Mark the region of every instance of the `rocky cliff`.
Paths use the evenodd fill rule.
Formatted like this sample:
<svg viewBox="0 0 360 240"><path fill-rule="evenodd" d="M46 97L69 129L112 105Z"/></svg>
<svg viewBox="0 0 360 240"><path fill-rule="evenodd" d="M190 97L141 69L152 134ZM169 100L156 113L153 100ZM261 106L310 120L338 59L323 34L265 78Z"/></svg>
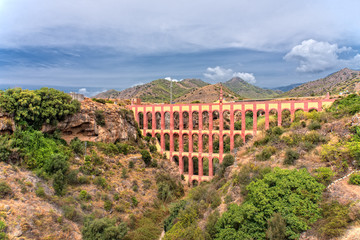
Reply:
<svg viewBox="0 0 360 240"><path fill-rule="evenodd" d="M69 141L75 137L77 137L83 141L96 141L109 142L133 140L137 140L138 136L137 127L134 117L131 111L117 105L108 103L104 104L93 101L89 99L85 99L81 104L81 110L77 113L68 117L54 126L52 125L44 125L41 130L46 133L52 133L57 129L61 131L63 138L67 141ZM13 119L7 114L0 113L0 133L12 133L15 129L15 125ZM102 124L98 124L102 118Z"/></svg>

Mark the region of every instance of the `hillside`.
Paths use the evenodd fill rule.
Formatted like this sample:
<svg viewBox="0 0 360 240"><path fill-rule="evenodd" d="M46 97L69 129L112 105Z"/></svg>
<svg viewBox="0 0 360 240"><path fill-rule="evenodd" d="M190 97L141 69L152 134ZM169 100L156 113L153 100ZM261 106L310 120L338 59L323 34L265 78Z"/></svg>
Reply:
<svg viewBox="0 0 360 240"><path fill-rule="evenodd" d="M234 77L223 84L237 94L245 98L261 99L268 98L276 97L282 91L276 91L268 89L263 89L259 87L253 85L249 83L238 77Z"/></svg>
<svg viewBox="0 0 360 240"><path fill-rule="evenodd" d="M218 101L219 100L221 85L220 83L217 84L204 86L204 87L194 89L188 93L182 96L175 99L174 102L179 103L189 103L197 101L201 103L212 102ZM241 99L241 96L233 92L229 89L227 87L223 86L223 96L225 100L230 101Z"/></svg>
<svg viewBox="0 0 360 240"><path fill-rule="evenodd" d="M355 92L360 90L360 71L353 70L346 68L343 69L328 76L320 79L303 84L289 91L282 94L281 96L288 97L318 96L324 95L328 92L333 95L337 95L342 92Z"/></svg>
<svg viewBox="0 0 360 240"><path fill-rule="evenodd" d="M283 92L286 92L291 90L305 83L296 83L294 84L283 86L272 88L272 90L279 90Z"/></svg>
<svg viewBox="0 0 360 240"><path fill-rule="evenodd" d="M98 98L124 99L139 98L144 102L170 102L170 81L163 79L159 79L149 83L132 87L121 91L111 90L99 94L93 97ZM182 96L187 93L196 88L205 86L210 84L198 79L186 79L177 82L173 82L173 99Z"/></svg>

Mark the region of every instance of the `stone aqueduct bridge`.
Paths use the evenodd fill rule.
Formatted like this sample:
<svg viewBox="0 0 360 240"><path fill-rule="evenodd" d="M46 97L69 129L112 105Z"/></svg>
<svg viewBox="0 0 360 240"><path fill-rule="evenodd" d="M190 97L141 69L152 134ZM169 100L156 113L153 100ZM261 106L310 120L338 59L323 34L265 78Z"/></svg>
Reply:
<svg viewBox="0 0 360 240"><path fill-rule="evenodd" d="M290 111L292 121L294 119L295 111L300 110L307 112L313 110L320 111L325 107L333 103L335 99L329 99L329 96L322 99L272 100L267 101L223 102L221 93L218 103L190 104L146 104L142 105L139 101L133 102L129 108L134 111L135 118L143 132L144 136L148 135L160 138L161 154L165 153L170 159L175 160L179 166L180 173L184 175L190 181L195 180L199 181L208 180L213 176L213 162L217 160L221 163L224 155L224 145L223 140L225 136L230 136L230 151L234 150L234 139L240 136L244 142L247 135L254 135L258 132L257 117L260 111L265 117L265 129L269 129L269 118L270 112L276 111L278 117L277 123L280 127L282 123L282 112L286 110ZM253 125L251 130L245 129L245 113L249 112L253 112ZM236 113L239 117L241 112L241 129L236 130L234 126ZM214 136L218 136L219 144L217 152L213 151L213 144ZM203 136L207 136L208 144L208 149L203 151ZM225 126L223 113L227 113L227 115L230 119L230 124ZM196 176L194 173L193 159L195 156L198 163ZM193 138L197 136L198 142L196 152L193 148ZM206 158L208 171L203 173L203 162ZM212 116L217 113L217 122L218 126L214 129L214 121ZM187 160L188 176L184 172L184 159ZM184 135L188 141L188 146L184 149ZM174 143L175 135L178 140L178 144L175 150ZM165 138L169 139L169 143L165 148ZM211 116L205 119L209 122L204 122L204 116ZM197 114L196 122L193 118L194 114Z"/></svg>

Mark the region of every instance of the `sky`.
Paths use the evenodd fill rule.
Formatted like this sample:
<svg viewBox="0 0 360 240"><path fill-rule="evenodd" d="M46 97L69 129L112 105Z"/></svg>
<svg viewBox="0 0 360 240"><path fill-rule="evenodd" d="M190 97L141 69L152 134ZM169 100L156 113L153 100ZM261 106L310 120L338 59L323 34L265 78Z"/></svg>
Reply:
<svg viewBox="0 0 360 240"><path fill-rule="evenodd" d="M270 88L315 80L326 76L343 68L360 69L360 1L352 0L293 0L224 0L220 1L206 0L182 0L178 1L160 0L145 1L134 0L0 0L0 86L55 86L72 88L87 95L113 88L120 90L161 78L177 80L188 78L199 78L209 83L224 82L235 76L261 87Z"/></svg>

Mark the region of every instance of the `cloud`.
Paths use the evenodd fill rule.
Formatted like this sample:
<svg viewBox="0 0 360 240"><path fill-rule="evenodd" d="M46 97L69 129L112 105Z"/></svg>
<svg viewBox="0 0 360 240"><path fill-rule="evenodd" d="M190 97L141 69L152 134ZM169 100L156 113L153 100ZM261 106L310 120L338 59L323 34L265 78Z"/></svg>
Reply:
<svg viewBox="0 0 360 240"><path fill-rule="evenodd" d="M171 78L172 77L166 77L163 79L174 82L178 82L182 80L180 80Z"/></svg>
<svg viewBox="0 0 360 240"><path fill-rule="evenodd" d="M77 92L77 93L82 94L87 97L91 97L103 92L104 92L108 91L106 89L89 91L89 90L86 89L88 88L80 88Z"/></svg>
<svg viewBox="0 0 360 240"><path fill-rule="evenodd" d="M356 66L360 59L359 53L352 58L348 59L341 59L339 54L352 51L352 48L348 47L340 47L336 44L332 44L328 42L317 41L312 39L308 39L310 40L305 40L300 44L293 47L283 58L287 61L293 61L298 62L299 65L296 69L297 72L304 73L316 73L321 72L337 67L352 66Z"/></svg>
<svg viewBox="0 0 360 240"><path fill-rule="evenodd" d="M216 82L226 81L232 78L233 77L239 77L246 81L250 83L255 83L256 81L256 79L253 73L238 72L234 72L232 69L228 69L220 67L221 66L217 66L213 68L209 67L207 68L207 72L203 74L206 78L210 79Z"/></svg>

